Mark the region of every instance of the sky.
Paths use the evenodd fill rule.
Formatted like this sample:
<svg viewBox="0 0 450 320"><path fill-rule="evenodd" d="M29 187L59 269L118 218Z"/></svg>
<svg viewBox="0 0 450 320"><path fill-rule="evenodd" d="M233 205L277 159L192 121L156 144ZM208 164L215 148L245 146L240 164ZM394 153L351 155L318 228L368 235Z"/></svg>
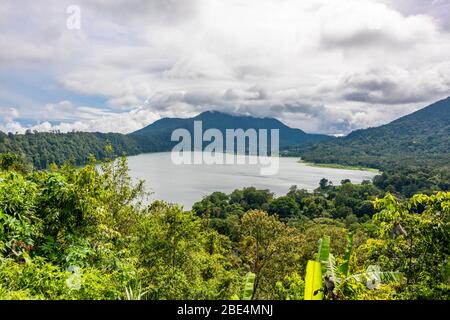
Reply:
<svg viewBox="0 0 450 320"><path fill-rule="evenodd" d="M342 135L357 129L382 125L450 95L450 0L168 0L0 0L0 131L22 133L27 129L42 131L91 131L128 133L143 127L162 117L190 117L207 110L214 110L263 117L275 117L289 125L309 132Z"/></svg>

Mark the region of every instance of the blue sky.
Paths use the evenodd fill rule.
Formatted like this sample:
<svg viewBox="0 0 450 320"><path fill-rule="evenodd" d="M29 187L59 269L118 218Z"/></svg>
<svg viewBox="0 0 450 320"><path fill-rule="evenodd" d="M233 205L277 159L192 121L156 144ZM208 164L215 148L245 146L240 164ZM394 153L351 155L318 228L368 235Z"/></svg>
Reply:
<svg viewBox="0 0 450 320"><path fill-rule="evenodd" d="M210 109L260 116L271 116L309 132L344 134L356 129L383 124L450 95L450 0L421 1L417 0L226 0L116 0L70 1L62 0L22 1L3 0L0 5L0 131L23 132L28 128L36 130L131 132L165 116L187 117ZM66 10L74 4L80 13L80 29L69 29L66 24L74 15Z"/></svg>

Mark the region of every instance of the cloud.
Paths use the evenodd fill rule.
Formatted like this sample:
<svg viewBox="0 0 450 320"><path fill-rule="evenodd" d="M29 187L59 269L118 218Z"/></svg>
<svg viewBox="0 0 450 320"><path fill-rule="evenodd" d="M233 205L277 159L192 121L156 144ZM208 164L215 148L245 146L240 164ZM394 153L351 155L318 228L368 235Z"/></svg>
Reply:
<svg viewBox="0 0 450 320"><path fill-rule="evenodd" d="M375 47L380 46L384 49L391 46L395 49L400 48L407 48L423 42L430 41L436 33L436 26L432 18L424 15L417 15L405 16L381 3L363 0L359 0L360 4L356 6L353 1L337 1L332 5L325 6L318 12L321 22L321 41L325 48L342 47L360 47L373 49Z"/></svg>
<svg viewBox="0 0 450 320"><path fill-rule="evenodd" d="M20 6L16 1L6 0L0 4L0 88L5 88L0 95L0 116L13 106L20 114L20 118L11 115L1 126L16 129L26 124L43 131L55 128L129 132L153 119L164 116L188 117L206 110L216 110L274 117L307 131L342 134L354 129L385 123L449 94L450 53L450 29L446 29L447 1L432 2L380 0L282 0L129 0L80 0L82 30L67 30L66 25L68 0L23 1ZM47 80L30 84L29 79L39 79L45 76ZM10 78L15 78L15 86L11 85Z"/></svg>
<svg viewBox="0 0 450 320"><path fill-rule="evenodd" d="M271 107L271 109L275 114L284 113L297 114L301 114L308 115L312 117L317 117L323 115L326 111L326 110L325 106L321 105L313 105L302 103L298 103L294 104L276 105L275 105Z"/></svg>
<svg viewBox="0 0 450 320"><path fill-rule="evenodd" d="M450 30L450 2L447 0L435 0L431 1L415 0L383 0L383 2L391 6L406 15L418 14L422 14L430 16L436 19L441 27L447 30Z"/></svg>
<svg viewBox="0 0 450 320"><path fill-rule="evenodd" d="M0 123L0 130L6 132L19 133L23 133L27 130L36 130L42 132L58 131L65 132L77 131L98 132L114 132L127 133L135 131L159 119L159 116L150 110L140 107L128 112L116 113L94 110L87 108L79 108L79 116L77 121L53 123L46 121L30 126L24 126L13 119L18 115L14 115L9 118L4 118L3 123ZM88 119L87 115L90 115L92 119Z"/></svg>
<svg viewBox="0 0 450 320"><path fill-rule="evenodd" d="M101 12L113 20L124 24L145 22L149 24L175 24L180 23L188 19L195 14L198 1L194 0L109 0L86 0L80 1L80 5L89 9L95 12Z"/></svg>
<svg viewBox="0 0 450 320"><path fill-rule="evenodd" d="M10 36L0 34L0 48L15 48L12 50L0 50L0 65L5 64L13 63L17 61L31 63L35 63L50 62L51 58L54 54L55 49L49 46L41 45L37 45L31 42L22 41Z"/></svg>
<svg viewBox="0 0 450 320"><path fill-rule="evenodd" d="M9 108L0 108L0 121L7 123L7 122L11 122L20 115L17 109L11 107Z"/></svg>
<svg viewBox="0 0 450 320"><path fill-rule="evenodd" d="M450 92L450 63L444 63L425 70L406 70L393 67L345 75L340 80L340 84L334 89L343 92L343 99L350 101L354 101L365 102L373 104L396 104L419 103L429 101L438 96L444 96Z"/></svg>

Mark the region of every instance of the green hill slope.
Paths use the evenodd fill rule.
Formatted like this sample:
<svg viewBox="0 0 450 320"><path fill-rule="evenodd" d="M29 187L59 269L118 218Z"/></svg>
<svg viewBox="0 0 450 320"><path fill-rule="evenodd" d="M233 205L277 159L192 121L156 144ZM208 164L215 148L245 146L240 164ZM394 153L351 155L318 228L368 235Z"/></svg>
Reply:
<svg viewBox="0 0 450 320"><path fill-rule="evenodd" d="M448 165L450 157L450 97L382 126L356 131L345 137L319 143L309 147L298 150L303 159L308 162L323 163L335 163L339 164L365 166L383 169L401 165L421 165L444 166Z"/></svg>

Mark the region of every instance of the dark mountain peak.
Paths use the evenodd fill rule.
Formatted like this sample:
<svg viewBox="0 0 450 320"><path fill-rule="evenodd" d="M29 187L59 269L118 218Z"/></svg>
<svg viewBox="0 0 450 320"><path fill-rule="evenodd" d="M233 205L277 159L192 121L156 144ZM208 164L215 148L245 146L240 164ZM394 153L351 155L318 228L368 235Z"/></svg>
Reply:
<svg viewBox="0 0 450 320"><path fill-rule="evenodd" d="M287 129L285 128L292 129L286 125L279 120L275 118L267 117L259 117L246 114L242 114L229 112L218 111L212 110L214 111L206 111L200 114L193 118L195 120L210 121L214 121L225 122L225 124L230 126L230 128L240 128L245 129L255 127L255 129L265 127L268 129L282 129L280 128ZM296 129L302 132L302 130Z"/></svg>
<svg viewBox="0 0 450 320"><path fill-rule="evenodd" d="M300 145L306 143L330 139L331 137L324 135L308 134L299 129L291 128L275 118L263 118L246 115L228 113L212 110L203 112L192 118L167 118L161 119L146 127L130 134L131 135L144 137L161 139L170 141L170 135L173 130L179 128L184 128L193 133L194 121L202 121L203 130L211 128L215 128L225 133L226 129L242 129L244 130L253 129L257 130L262 129L276 129L280 130L280 146Z"/></svg>
<svg viewBox="0 0 450 320"><path fill-rule="evenodd" d="M210 117L217 118L244 118L263 119L278 120L274 118L266 117L260 117L247 114L244 114L236 112L229 112L214 110L208 110L210 111L205 111L201 113L194 117L195 118L206 118Z"/></svg>
<svg viewBox="0 0 450 320"><path fill-rule="evenodd" d="M205 111L201 113L194 117L192 118L196 120L209 119L216 119L226 117L233 117L234 115L225 112L213 110L208 110L210 111Z"/></svg>
<svg viewBox="0 0 450 320"><path fill-rule="evenodd" d="M231 115L228 113L216 110L207 110L209 111L205 111L197 115L196 117L199 117L213 115Z"/></svg>

